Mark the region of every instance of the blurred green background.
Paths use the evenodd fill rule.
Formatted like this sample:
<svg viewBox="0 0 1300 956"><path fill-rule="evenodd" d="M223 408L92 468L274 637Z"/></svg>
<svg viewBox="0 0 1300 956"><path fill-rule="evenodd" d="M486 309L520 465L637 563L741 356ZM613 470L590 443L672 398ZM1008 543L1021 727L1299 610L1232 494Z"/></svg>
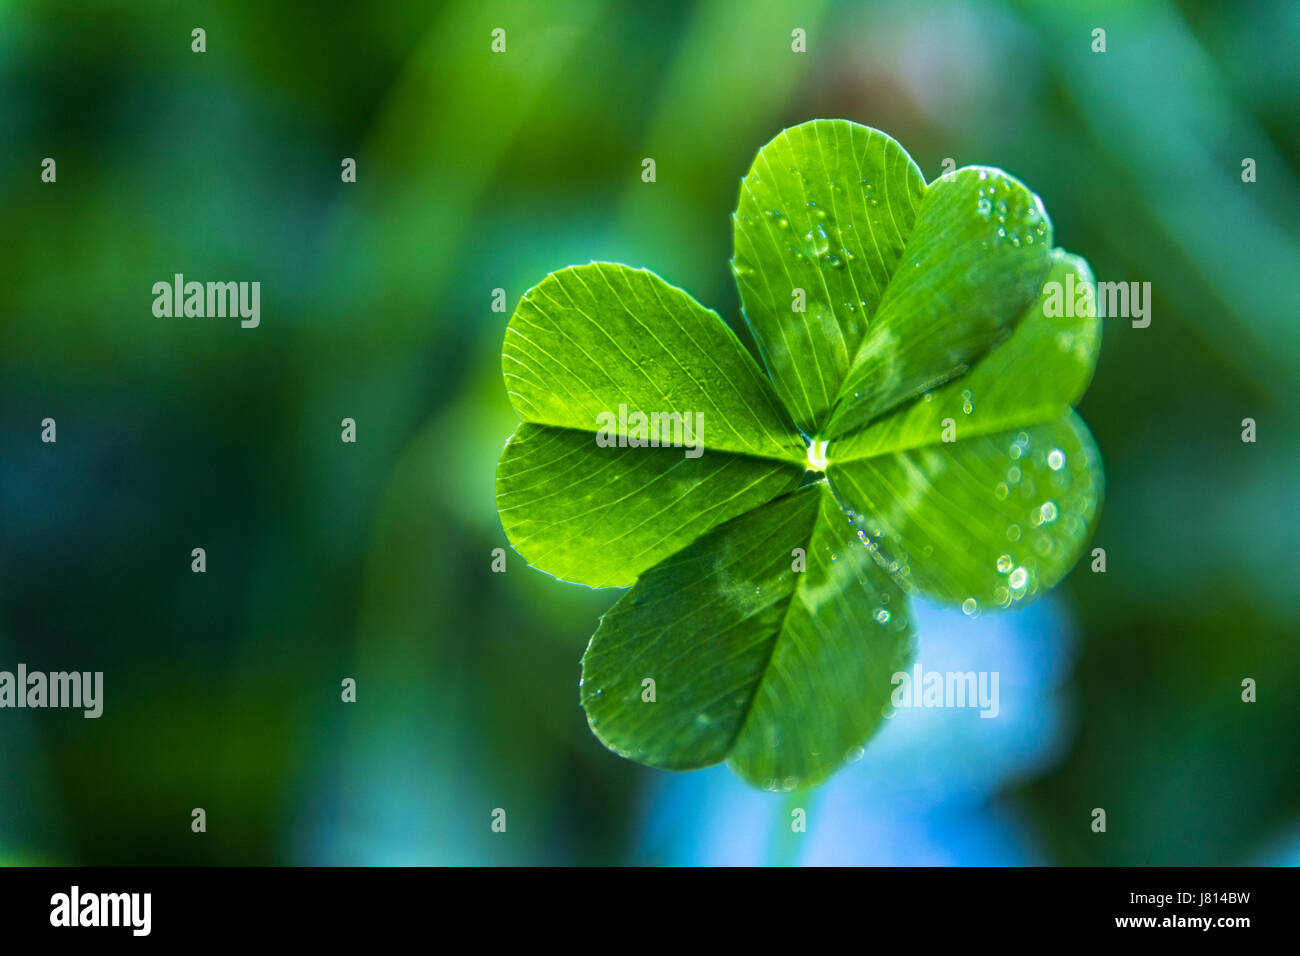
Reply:
<svg viewBox="0 0 1300 956"><path fill-rule="evenodd" d="M1294 3L1042 2L483 2L0 2L0 668L104 670L105 713L0 710L0 861L15 863L914 863L1219 864L1300 862L1297 425L1300 384L1300 5ZM492 289L505 288L510 306L551 269L599 258L649 267L736 322L729 215L754 152L783 127L815 117L844 117L890 132L934 179L945 158L1004 167L1041 194L1061 245L1090 259L1099 279L1152 282L1151 327L1107 319L1097 378L1080 408L1104 452L1108 493L1094 544L1108 551L1105 575L1081 565L1053 595L1021 613L972 621L926 609L919 651L926 668L974 667L1003 673L1001 718L949 711L900 713L854 765L813 796L750 792L723 768L686 775L651 772L605 752L578 707L578 660L599 615L617 596L554 582L512 554L506 574L491 573L491 549L506 546L493 503L495 459L516 423L499 376L505 315L490 310ZM234 319L156 319L151 286L179 271L194 279L261 281L261 328L244 331ZM790 800L810 809L807 835L789 836ZM191 548L206 547L208 572L190 573ZM357 678L358 703L340 703L342 678ZM358 182L340 183L342 158L357 158ZM57 419L58 444L40 443L44 417ZM1241 443L1242 418L1258 421L1258 443ZM357 444L340 442L342 418L357 420ZM42 158L57 159L57 183L40 182ZM1245 677L1258 680L1258 703L1240 702ZM193 807L207 810L207 833L190 832ZM192 28L206 29L207 53L190 52ZM1257 160L1258 182L1241 182L1242 158ZM657 183L641 182L642 158L657 160ZM1107 809L1108 832L1091 832L1094 807ZM807 31L807 53L791 53L792 29ZM508 811L507 833L489 830L496 807ZM507 53L489 49L496 27L506 29ZM1091 51L1095 27L1107 30L1107 52Z"/></svg>

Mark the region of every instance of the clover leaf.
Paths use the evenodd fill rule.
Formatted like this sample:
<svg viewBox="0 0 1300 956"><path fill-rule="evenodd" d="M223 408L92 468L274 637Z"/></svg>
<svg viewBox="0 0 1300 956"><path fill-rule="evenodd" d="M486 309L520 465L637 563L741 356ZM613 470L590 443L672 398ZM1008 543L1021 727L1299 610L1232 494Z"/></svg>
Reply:
<svg viewBox="0 0 1300 956"><path fill-rule="evenodd" d="M726 760L741 777L772 790L815 785L859 753L888 710L895 675L915 653L908 598L913 592L973 614L1023 604L1057 583L1077 561L1095 521L1103 484L1098 451L1073 407L1092 378L1101 330L1088 298L1058 319L1043 307L1050 293L1093 281L1086 262L1053 247L1052 226L1037 196L1001 170L969 166L927 184L902 146L879 131L844 121L817 120L787 130L762 148L743 183L734 225L734 274L763 368L719 316L652 273L606 262L561 269L525 294L506 328L502 372L521 422L497 467L497 506L510 543L534 566L569 582L629 589L602 618L582 661L581 701L594 734L612 751L655 768L692 769Z"/></svg>

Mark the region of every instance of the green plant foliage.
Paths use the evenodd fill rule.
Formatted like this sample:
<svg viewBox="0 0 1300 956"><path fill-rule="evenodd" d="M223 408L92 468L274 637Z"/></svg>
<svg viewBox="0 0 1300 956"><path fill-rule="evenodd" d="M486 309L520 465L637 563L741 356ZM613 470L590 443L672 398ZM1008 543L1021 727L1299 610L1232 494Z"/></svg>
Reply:
<svg viewBox="0 0 1300 956"><path fill-rule="evenodd" d="M900 145L881 132L844 121L815 121L785 131L761 150L744 181L734 223L734 274L766 373L718 316L650 272L602 262L559 270L524 295L506 330L502 370L522 423L503 451L497 478L498 509L511 544L533 565L569 582L631 588L602 619L583 660L582 702L594 733L613 751L653 767L688 770L727 760L744 779L773 790L815 785L860 751L888 708L893 674L908 665L913 647L907 595L915 592L974 614L1024 603L1056 584L1076 562L1094 525L1103 485L1099 454L1073 407L1092 377L1101 329L1089 299L1066 311L1046 308L1054 283L1070 289L1092 282L1086 262L1052 247L1052 226L1037 196L999 169L968 166L928 184Z"/></svg>

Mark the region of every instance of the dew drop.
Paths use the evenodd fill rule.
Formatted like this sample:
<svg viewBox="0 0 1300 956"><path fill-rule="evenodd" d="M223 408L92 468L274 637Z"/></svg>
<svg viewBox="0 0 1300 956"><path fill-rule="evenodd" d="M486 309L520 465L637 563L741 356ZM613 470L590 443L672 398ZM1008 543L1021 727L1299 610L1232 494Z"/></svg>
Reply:
<svg viewBox="0 0 1300 956"><path fill-rule="evenodd" d="M1024 567L1017 567L1011 574L1008 581L1011 588L1015 590L1021 590L1026 586L1028 578L1028 573Z"/></svg>
<svg viewBox="0 0 1300 956"><path fill-rule="evenodd" d="M1065 465L1065 457L1063 452L1059 449L1053 449L1049 454L1047 460L1049 467L1054 471L1059 471Z"/></svg>
<svg viewBox="0 0 1300 956"><path fill-rule="evenodd" d="M878 608L873 615L874 619L880 624L887 624L891 616L889 611L883 608Z"/></svg>
<svg viewBox="0 0 1300 956"><path fill-rule="evenodd" d="M963 613L969 616L973 616L978 612L979 608L978 602L972 596L963 601L961 606Z"/></svg>
<svg viewBox="0 0 1300 956"><path fill-rule="evenodd" d="M996 560L996 567L999 572L1003 574L1007 574L1012 569L1014 561L1009 554L1003 554Z"/></svg>
<svg viewBox="0 0 1300 956"><path fill-rule="evenodd" d="M821 225L817 225L805 235L805 250L812 256L821 256L828 251L830 244L825 228Z"/></svg>

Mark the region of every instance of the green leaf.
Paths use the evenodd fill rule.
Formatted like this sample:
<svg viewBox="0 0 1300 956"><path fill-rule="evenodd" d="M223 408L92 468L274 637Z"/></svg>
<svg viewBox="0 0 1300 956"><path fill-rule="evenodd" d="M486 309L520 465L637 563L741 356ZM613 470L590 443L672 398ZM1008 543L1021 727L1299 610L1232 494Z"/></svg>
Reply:
<svg viewBox="0 0 1300 956"><path fill-rule="evenodd" d="M952 419L958 437L964 439L1058 419L1082 396L1093 374L1100 346L1101 326L1091 298L1061 317L1062 302L1057 296L1092 283L1093 276L1085 261L1058 249L1053 251L1052 266L1042 294L1025 312L1011 338L988 354L968 373L851 436L828 442L827 457L844 461L940 443L945 421Z"/></svg>
<svg viewBox="0 0 1300 956"><path fill-rule="evenodd" d="M611 750L651 766L683 770L727 760L744 779L775 790L814 785L833 773L876 729L912 648L907 592L916 591L976 613L1029 601L1060 581L1079 558L1096 518L1104 484L1097 448L1073 407L1091 379L1101 336L1089 299L1061 301L1093 280L1085 261L1052 248L1052 225L1035 194L995 168L966 168L927 185L903 148L882 133L842 121L815 121L786 131L762 149L743 185L734 224L733 272L770 381L717 316L647 272L601 264L560 270L524 297L507 331L503 369L522 423L502 454L497 487L501 520L512 543L536 566L569 580L631 588L602 619L583 659L582 702L594 732ZM623 409L708 412L704 454L695 458L676 447L635 447L639 432L621 417L616 448L596 439L599 417Z"/></svg>
<svg viewBox="0 0 1300 956"><path fill-rule="evenodd" d="M1077 560L1091 529L1102 488L1099 458L1085 426L1068 411L1090 381L1099 348L1101 326L1091 302L1058 317L1059 296L1093 279L1085 261L1056 249L1044 291L1019 321L1011 338L985 356L970 372L848 438L827 443L828 474L836 490L866 520L873 544L907 584L941 601L973 608L1005 607L1022 602L1055 585ZM951 422L955 443L944 443L945 422Z"/></svg>
<svg viewBox="0 0 1300 956"><path fill-rule="evenodd" d="M919 169L899 144L881 132L841 120L818 120L788 129L762 148L743 183L733 225L735 251L732 265L745 314L778 391L800 428L811 436L825 419L910 237L926 186ZM794 290L803 290L805 312L794 312Z"/></svg>
<svg viewBox="0 0 1300 956"><path fill-rule="evenodd" d="M677 448L626 448L597 446L591 433L523 423L510 440L498 465L497 502L502 524L512 545L531 565L562 579L595 587L625 587L633 584L640 573L715 526L796 487L805 472L800 465L716 451L689 459Z"/></svg>
<svg viewBox="0 0 1300 956"><path fill-rule="evenodd" d="M762 372L735 335L717 315L652 273L614 264L594 263L555 271L524 295L507 327L503 352L503 372L513 405L525 422L597 432L603 415L617 415L622 405L630 414L675 413L703 416L700 434L705 448L803 462L804 444ZM626 435L629 429L619 426L616 434Z"/></svg>
<svg viewBox="0 0 1300 956"><path fill-rule="evenodd" d="M902 259L841 388L839 402L819 437L829 439L850 435L892 408L966 372L972 363L1009 334L1028 307L1037 299L1052 263L1052 228L1038 198L1006 173L986 168L965 168L930 184Z"/></svg>
<svg viewBox="0 0 1300 956"><path fill-rule="evenodd" d="M507 327L502 366L513 404L525 422L508 443L498 467L498 507L509 541L532 565L563 579L595 587L630 586L641 572L716 525L796 487L806 465L805 445L757 364L722 319L652 273L619 265L595 263L554 272L524 296Z"/></svg>
<svg viewBox="0 0 1300 956"><path fill-rule="evenodd" d="M1058 583L1076 561L1091 533L1102 490L1099 454L1085 425L1071 410L1056 421L1003 432L961 439L952 444L934 444L852 461L831 462L827 474L836 491L857 515L871 545L892 572L909 586L945 603L961 604L968 613L1025 602Z"/></svg>
<svg viewBox="0 0 1300 956"><path fill-rule="evenodd" d="M739 774L761 787L788 789L816 784L834 772L876 730L889 703L893 674L906 668L911 650L911 628L904 595L863 546L823 480L718 527L652 569L603 617L583 659L582 702L594 733L613 751L648 765L668 769L690 769L728 760ZM807 569L795 571L796 549L803 549ZM645 700L652 679L654 702Z"/></svg>

